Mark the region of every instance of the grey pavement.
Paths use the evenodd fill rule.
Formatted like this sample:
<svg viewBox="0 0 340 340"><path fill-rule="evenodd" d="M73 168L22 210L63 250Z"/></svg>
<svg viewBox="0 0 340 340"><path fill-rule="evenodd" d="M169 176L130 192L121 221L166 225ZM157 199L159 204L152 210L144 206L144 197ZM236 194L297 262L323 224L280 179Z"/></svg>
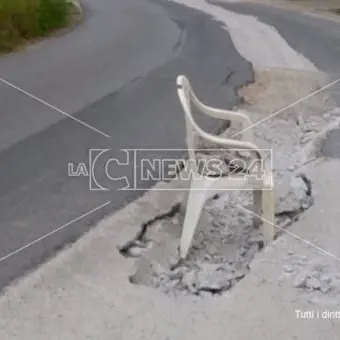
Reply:
<svg viewBox="0 0 340 340"><path fill-rule="evenodd" d="M0 338L4 340L56 339L71 340L93 339L128 340L141 339L155 340L178 339L182 340L225 339L304 340L339 339L340 326L339 295L324 294L317 290L294 287L294 277L313 265L317 258L318 268L329 268L338 273L339 261L323 253L290 234L285 234L257 255L251 266L251 271L234 289L222 297L197 298L193 296L181 296L175 299L149 287L128 284L128 277L133 269L133 261L121 257L116 247L134 235L142 222L165 209L176 199L176 195L165 196L161 193L150 192L104 221L73 245L29 275L5 290L0 298ZM331 253L335 256L340 256L338 245L339 229L338 189L334 186L334 179L340 170L340 162L331 160L305 171L314 184L314 195L316 202L289 231ZM286 268L292 256L305 265L292 274L287 274ZM304 319L297 317L297 310L304 312L311 310L315 313L314 318ZM317 310L321 316L323 312L338 312L339 317L316 318ZM163 188L170 184L159 184L159 188Z"/></svg>

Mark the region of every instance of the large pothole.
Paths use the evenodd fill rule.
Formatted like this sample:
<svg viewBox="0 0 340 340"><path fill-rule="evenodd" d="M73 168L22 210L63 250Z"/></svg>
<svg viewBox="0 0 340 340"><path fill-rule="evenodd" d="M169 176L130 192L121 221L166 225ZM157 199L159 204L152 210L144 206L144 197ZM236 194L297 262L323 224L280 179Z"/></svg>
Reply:
<svg viewBox="0 0 340 340"><path fill-rule="evenodd" d="M247 275L250 269L250 265L255 256L263 247L263 239L260 229L254 229L252 222L252 215L239 208L240 204L250 210L252 209L252 198L250 192L228 192L220 197L216 197L208 201L203 212L188 256L185 261L178 262L178 247L183 219L177 203L168 211L143 224L140 231L133 240L128 240L126 244L120 248L121 254L128 257L136 257L135 264L135 270L129 278L130 283L144 285L158 289L169 295L190 294L204 296L222 294L232 288ZM291 177L290 184L283 187L285 191L281 191L277 197L276 218L276 223L281 230L285 228L298 219L300 214L311 206L313 202L310 183L303 175Z"/></svg>
<svg viewBox="0 0 340 340"><path fill-rule="evenodd" d="M135 268L129 279L131 283L148 286L162 291L167 294L192 294L200 296L221 295L234 287L249 273L253 259L263 248L263 239L260 230L252 228L252 216L238 206L252 210L252 198L250 192L241 192L229 191L224 195L208 201L202 214L189 255L185 261L178 263L178 247L183 219L178 202L168 211L143 224L138 234L119 249L121 254L127 257L135 257ZM269 77L262 82L269 85L264 88L247 88L245 96L249 106L254 110L250 114L253 121L262 121L254 126L255 142L260 148L272 150L276 190L276 213L277 237L299 217L313 203L311 185L310 181L304 176L296 176L296 171L310 161L319 157L324 138L324 131L336 128L338 112L327 92L313 96L308 102L292 107L291 103L320 87L317 82L310 77L296 75L296 71L276 70L273 74L270 70L264 73ZM287 106L291 108L272 119L262 119L270 113Z"/></svg>

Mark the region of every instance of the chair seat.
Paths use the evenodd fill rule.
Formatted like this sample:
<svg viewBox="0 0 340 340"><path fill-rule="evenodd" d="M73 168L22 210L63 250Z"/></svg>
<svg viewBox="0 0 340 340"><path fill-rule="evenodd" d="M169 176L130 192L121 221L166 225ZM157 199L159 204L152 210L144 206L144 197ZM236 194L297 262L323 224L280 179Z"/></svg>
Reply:
<svg viewBox="0 0 340 340"><path fill-rule="evenodd" d="M264 238L266 244L274 238L274 217L275 201L273 180L271 169L268 169L268 163L260 172L240 173L233 171L224 175L216 176L211 176L199 172L197 164L197 156L195 152L195 135L198 135L205 140L220 147L224 147L229 151L233 148L250 152L255 153L259 164L263 164L265 162L260 149L253 142L253 138L251 130L251 122L249 118L246 114L238 112L218 109L209 107L200 102L194 93L188 79L184 76L178 76L177 81L177 92L185 114L187 137L187 142L189 157L189 169L192 176L188 179L189 185L185 212L185 216L180 243L180 255L182 259L186 258L203 208L207 198L213 196L217 191L238 190L252 190L254 199L254 226L258 224L262 221L262 231ZM241 140L231 139L213 135L204 131L198 126L193 117L191 109L192 104L201 112L211 117L233 121L241 122L243 127Z"/></svg>

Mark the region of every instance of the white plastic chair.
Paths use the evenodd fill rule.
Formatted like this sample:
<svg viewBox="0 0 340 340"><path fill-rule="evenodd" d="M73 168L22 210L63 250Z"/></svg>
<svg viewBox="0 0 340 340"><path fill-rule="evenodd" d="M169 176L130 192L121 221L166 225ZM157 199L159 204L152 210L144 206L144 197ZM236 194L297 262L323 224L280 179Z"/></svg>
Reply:
<svg viewBox="0 0 340 340"><path fill-rule="evenodd" d="M241 122L243 130L252 124L249 118L245 113L223 110L209 107L200 102L197 98L192 89L188 79L184 75L177 76L177 90L179 98L185 114L187 138L187 145L189 157L190 174L192 174L190 181L190 185L187 197L184 222L180 242L180 256L183 260L187 256L202 210L207 199L215 194L217 190L243 189L248 190L253 190L254 208L254 213L258 216L262 216L262 231L265 244L274 239L274 217L275 201L271 170L265 167L263 175L260 178L243 174L234 174L223 177L212 177L202 176L198 173L197 160L195 150L195 134L199 135L203 139L220 147L231 149L239 149L253 151L256 155L259 161L265 164L261 151L253 142L253 137L251 129L247 130L242 133L242 140L230 139L210 134L201 129L194 120L191 109L191 103L201 112L211 117L219 119ZM253 222L253 226L258 226L261 221L261 219L254 217Z"/></svg>

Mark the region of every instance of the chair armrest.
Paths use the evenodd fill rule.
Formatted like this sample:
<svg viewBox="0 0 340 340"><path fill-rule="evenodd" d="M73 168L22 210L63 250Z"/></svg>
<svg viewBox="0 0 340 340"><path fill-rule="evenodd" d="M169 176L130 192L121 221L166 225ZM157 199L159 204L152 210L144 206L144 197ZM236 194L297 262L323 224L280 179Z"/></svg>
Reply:
<svg viewBox="0 0 340 340"><path fill-rule="evenodd" d="M226 147L231 148L254 151L258 160L262 160L264 159L261 151L259 147L255 144L251 142L245 141L236 140L218 136L213 135L204 131L196 125L194 128L198 134L200 136L204 139L212 143L217 144L217 145Z"/></svg>
<svg viewBox="0 0 340 340"><path fill-rule="evenodd" d="M242 132L244 140L253 141L253 133L247 128L253 124L249 117L245 113L238 111L225 110L216 108L210 107L204 104L198 99L192 90L191 97L192 103L203 113L209 116L217 119L228 120L242 123L242 131L244 130L246 131Z"/></svg>
<svg viewBox="0 0 340 340"><path fill-rule="evenodd" d="M254 152L260 168L258 169L262 174L262 170L266 174L272 173L272 169L265 160L262 153L261 149L255 144L251 142L235 140L217 136L207 133L202 130L198 131L199 135L204 139L217 145L226 147L227 148L231 148L250 151ZM194 157L196 160L196 156L194 153Z"/></svg>

